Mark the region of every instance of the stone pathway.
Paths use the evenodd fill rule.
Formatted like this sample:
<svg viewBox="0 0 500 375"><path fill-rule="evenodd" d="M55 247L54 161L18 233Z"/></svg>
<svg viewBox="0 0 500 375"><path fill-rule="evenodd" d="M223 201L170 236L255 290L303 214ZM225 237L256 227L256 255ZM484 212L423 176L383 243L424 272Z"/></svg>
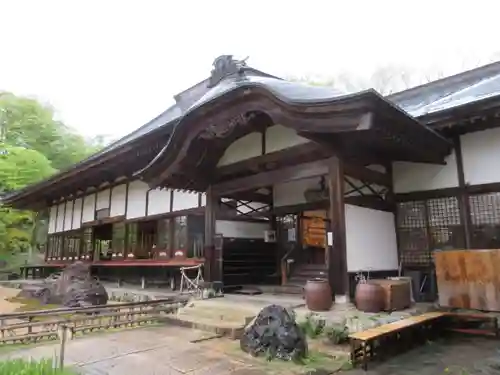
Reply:
<svg viewBox="0 0 500 375"><path fill-rule="evenodd" d="M168 326L126 330L121 332L96 334L68 342L66 350L65 363L69 366L73 366L83 375L181 375L266 375L263 370L238 360L218 351L211 350L208 341L204 341L204 345L200 345L199 340L209 339L210 334L195 330ZM52 358L57 355L58 347L57 343L29 348L2 355L1 358Z"/></svg>
<svg viewBox="0 0 500 375"><path fill-rule="evenodd" d="M416 348L406 353L395 356L382 363L371 363L367 372L359 368L349 371L348 375L418 375L422 374L429 375L500 375L500 347L497 340L482 337L466 336L452 339L429 343Z"/></svg>

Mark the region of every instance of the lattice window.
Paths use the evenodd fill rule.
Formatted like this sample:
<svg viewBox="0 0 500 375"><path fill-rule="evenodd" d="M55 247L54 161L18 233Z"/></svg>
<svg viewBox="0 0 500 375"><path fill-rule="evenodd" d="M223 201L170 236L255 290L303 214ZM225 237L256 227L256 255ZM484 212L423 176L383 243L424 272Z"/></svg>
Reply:
<svg viewBox="0 0 500 375"><path fill-rule="evenodd" d="M430 239L430 246L431 250L442 249L464 248L464 229L461 220L459 204L457 197L447 197L443 198L431 199L427 201L429 225L431 234Z"/></svg>
<svg viewBox="0 0 500 375"><path fill-rule="evenodd" d="M493 193L479 194L469 196L469 205L471 214L472 232L471 247L482 249L500 248L500 194L498 191Z"/></svg>
<svg viewBox="0 0 500 375"><path fill-rule="evenodd" d="M398 222L398 233L400 245L401 260L406 264L424 264L429 262L431 258L430 255L428 237L429 239L427 222L426 205L426 201L414 201L412 202L403 202L398 204L398 210L397 214Z"/></svg>
<svg viewBox="0 0 500 375"><path fill-rule="evenodd" d="M403 202L398 204L398 231L402 261L406 264L415 264L424 265L432 262L432 251L437 249L460 248L464 248L464 231L461 219L458 201L457 197L445 197L419 201Z"/></svg>

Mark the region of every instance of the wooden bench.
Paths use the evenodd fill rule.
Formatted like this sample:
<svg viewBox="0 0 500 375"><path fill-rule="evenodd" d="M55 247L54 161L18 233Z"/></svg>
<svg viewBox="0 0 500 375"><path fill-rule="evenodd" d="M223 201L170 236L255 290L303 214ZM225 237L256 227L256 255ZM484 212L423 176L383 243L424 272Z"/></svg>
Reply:
<svg viewBox="0 0 500 375"><path fill-rule="evenodd" d="M500 338L500 334L498 320L497 316L484 313L453 312L448 313L448 315L451 319L450 331L454 332L477 335L483 335L495 338ZM475 328L467 327L468 322L479 324L481 325L485 323L490 326L488 328Z"/></svg>
<svg viewBox="0 0 500 375"><path fill-rule="evenodd" d="M442 328L441 323L449 317L449 314L442 312L429 312L424 314L410 317L363 331L351 334L349 336L351 351L351 360L354 367L361 362L364 370L367 370L368 361L387 354L382 352L382 348L387 349L408 349L418 343L424 343L426 340L439 334Z"/></svg>

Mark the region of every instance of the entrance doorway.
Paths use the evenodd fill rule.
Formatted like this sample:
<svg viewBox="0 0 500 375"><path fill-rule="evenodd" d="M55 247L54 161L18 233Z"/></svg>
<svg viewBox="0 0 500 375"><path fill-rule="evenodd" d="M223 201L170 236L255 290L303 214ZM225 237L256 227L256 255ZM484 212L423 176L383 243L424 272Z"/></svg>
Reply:
<svg viewBox="0 0 500 375"><path fill-rule="evenodd" d="M327 247L327 222L329 221L327 218L327 212L324 210L317 210L315 211L304 211L301 216L300 229L300 239L302 247L302 262L306 264L319 264L324 265L325 263Z"/></svg>
<svg viewBox="0 0 500 375"><path fill-rule="evenodd" d="M99 260L111 260L112 254L112 246L113 228L112 224L102 224L94 227L93 232L93 240L94 244L93 248L95 252L94 258L92 259Z"/></svg>

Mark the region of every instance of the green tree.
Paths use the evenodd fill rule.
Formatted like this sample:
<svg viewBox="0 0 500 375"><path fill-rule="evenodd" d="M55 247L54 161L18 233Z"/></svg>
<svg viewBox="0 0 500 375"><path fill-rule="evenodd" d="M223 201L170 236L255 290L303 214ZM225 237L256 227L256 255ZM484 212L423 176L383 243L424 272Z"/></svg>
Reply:
<svg viewBox="0 0 500 375"><path fill-rule="evenodd" d="M38 151L16 146L11 146L4 144L0 144L0 192L3 194L11 192L30 184L35 183L49 176L55 172L48 159ZM22 211L3 206L0 206L0 252L21 250L29 248L33 232L35 214L28 211Z"/></svg>
<svg viewBox="0 0 500 375"><path fill-rule="evenodd" d="M105 146L105 138L97 136L89 141L74 131L57 118L53 108L34 99L15 95L7 92L0 92L0 194L8 193L46 178L60 170L64 170ZM29 248L30 244L43 242L45 236L38 235L47 224L47 212L32 213L0 206L0 252L12 252Z"/></svg>
<svg viewBox="0 0 500 375"><path fill-rule="evenodd" d="M57 170L65 169L78 162L96 151L96 144L88 143L84 137L74 131L56 118L54 109L48 105L44 105L34 99L18 96L11 93L1 93L0 98L0 123L2 138L5 143L38 151L50 161L53 168Z"/></svg>

